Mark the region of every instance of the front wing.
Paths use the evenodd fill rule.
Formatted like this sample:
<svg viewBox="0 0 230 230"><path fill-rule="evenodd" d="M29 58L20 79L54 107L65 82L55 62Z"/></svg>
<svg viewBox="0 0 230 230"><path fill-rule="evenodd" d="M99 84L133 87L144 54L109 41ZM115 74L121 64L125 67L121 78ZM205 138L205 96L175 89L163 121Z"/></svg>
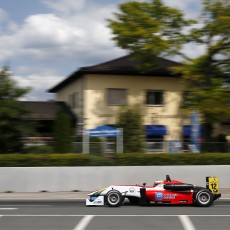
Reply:
<svg viewBox="0 0 230 230"><path fill-rule="evenodd" d="M100 196L94 197L96 196L90 196L90 198L87 198L86 201L86 206L103 206L104 204L104 196Z"/></svg>

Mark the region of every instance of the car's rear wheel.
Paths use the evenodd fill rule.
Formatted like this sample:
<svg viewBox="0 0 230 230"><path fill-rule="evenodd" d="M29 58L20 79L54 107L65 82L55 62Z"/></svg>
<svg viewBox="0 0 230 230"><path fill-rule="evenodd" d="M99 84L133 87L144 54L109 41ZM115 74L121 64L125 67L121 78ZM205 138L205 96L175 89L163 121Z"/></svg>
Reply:
<svg viewBox="0 0 230 230"><path fill-rule="evenodd" d="M117 207L121 206L124 200L124 198L119 191L113 190L112 190L106 194L105 197L105 202L108 206L113 207Z"/></svg>
<svg viewBox="0 0 230 230"><path fill-rule="evenodd" d="M203 189L198 191L197 192L195 195L195 202L198 206L203 207L207 207L211 205L212 205L213 201L213 196L211 192L207 189Z"/></svg>

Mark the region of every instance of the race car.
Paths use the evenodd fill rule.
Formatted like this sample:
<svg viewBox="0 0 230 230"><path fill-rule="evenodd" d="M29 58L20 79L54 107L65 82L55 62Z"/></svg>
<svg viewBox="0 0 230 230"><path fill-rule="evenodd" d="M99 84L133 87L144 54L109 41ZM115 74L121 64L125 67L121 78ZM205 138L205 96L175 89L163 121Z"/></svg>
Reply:
<svg viewBox="0 0 230 230"><path fill-rule="evenodd" d="M108 187L98 190L88 194L89 198L86 199L86 206L102 206L106 204L110 207L119 207L124 203L125 199L129 199L130 204L135 205L141 205L141 206L153 204L169 204L176 205L180 204L189 205L193 205L203 207L207 207L212 205L215 200L222 196L219 192L218 182L218 178L214 177L206 177L206 187L201 187L186 183L176 180L171 180L170 176L166 175L166 180L158 180L154 182L153 186L146 186L146 184L140 185L112 185Z"/></svg>

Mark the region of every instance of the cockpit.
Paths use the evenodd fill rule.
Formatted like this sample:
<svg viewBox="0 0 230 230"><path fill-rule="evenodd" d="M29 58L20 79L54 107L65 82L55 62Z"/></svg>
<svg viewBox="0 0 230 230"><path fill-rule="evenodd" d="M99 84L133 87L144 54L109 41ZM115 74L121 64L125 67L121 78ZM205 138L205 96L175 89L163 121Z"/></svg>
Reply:
<svg viewBox="0 0 230 230"><path fill-rule="evenodd" d="M160 184L163 184L163 181L159 180L156 180L153 185L155 187Z"/></svg>

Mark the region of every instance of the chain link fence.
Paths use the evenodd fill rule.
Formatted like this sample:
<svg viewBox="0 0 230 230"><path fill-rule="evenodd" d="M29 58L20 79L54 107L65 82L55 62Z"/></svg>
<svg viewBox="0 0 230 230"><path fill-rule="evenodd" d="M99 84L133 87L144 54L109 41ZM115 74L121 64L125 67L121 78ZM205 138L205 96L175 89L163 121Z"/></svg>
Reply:
<svg viewBox="0 0 230 230"><path fill-rule="evenodd" d="M167 141L163 142L155 141L145 142L145 153L174 153L189 152L193 152L193 146L189 142L173 141ZM114 156L116 153L116 141L110 142L102 141L100 142L89 142L89 153L91 154L105 156ZM230 153L230 142L201 142L200 145L200 153ZM35 141L37 142L26 143L25 148L28 149L28 152L36 150L46 153L52 152L53 142ZM73 153L83 153L83 142L73 142Z"/></svg>
<svg viewBox="0 0 230 230"><path fill-rule="evenodd" d="M145 145L145 151L148 153L171 153L188 152L192 152L192 148L193 149L191 144L187 142L182 142L178 141L174 142L174 145L172 149L171 145L170 147L171 143L170 141L167 141L163 142L146 142ZM89 145L89 150L90 154L106 154L104 155L116 154L116 142L90 142ZM201 154L202 153L230 153L230 143L228 142L202 142L204 143L200 143ZM82 142L75 142L74 145L74 152L78 153L82 153Z"/></svg>

